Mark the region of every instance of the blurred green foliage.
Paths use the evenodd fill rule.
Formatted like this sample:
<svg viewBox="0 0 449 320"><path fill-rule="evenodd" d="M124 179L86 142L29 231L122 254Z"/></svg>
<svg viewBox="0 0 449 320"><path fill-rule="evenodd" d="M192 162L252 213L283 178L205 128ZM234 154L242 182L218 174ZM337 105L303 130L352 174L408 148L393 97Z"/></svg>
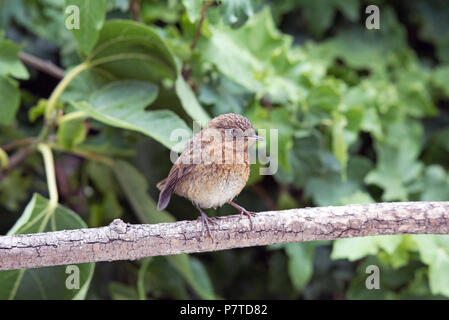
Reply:
<svg viewBox="0 0 449 320"><path fill-rule="evenodd" d="M414 1L315 0L311 1L228 0L214 1L192 0L141 0L139 12L132 12L129 0L0 0L0 165L0 230L3 234L102 226L117 218L136 223L154 223L196 218L197 212L186 200L175 196L167 211L158 212L154 203L158 193L155 184L166 175L171 165L167 147L175 146L169 135L175 127L190 131L192 119L202 123L219 114L233 111L247 116L257 129L279 129L279 170L272 176L259 176L260 164L254 165L248 185L237 201L253 211L388 201L449 201L449 8L444 0ZM77 294L65 289L61 267L22 271L0 272L0 298L74 298L151 299L216 298L393 299L449 297L449 236L405 235L345 239L329 242L295 243L210 253L197 256L156 257L135 262L97 263L82 265L82 289ZM62 85L46 74L24 66L17 55L23 50L63 66L67 71ZM40 155L32 153L12 171L6 170L17 149L37 146L27 138L40 136L51 149L56 162L46 161L46 173ZM378 265L381 273L381 290L366 290L366 265ZM380 8L380 30L365 29L366 6L373 4ZM68 4L80 7L81 29L70 31L65 26ZM60 204L54 208L51 192L46 200L48 168L55 170ZM233 209L225 207L209 215L231 214ZM131 21L136 14L141 22ZM29 290L42 285L41 290Z"/></svg>

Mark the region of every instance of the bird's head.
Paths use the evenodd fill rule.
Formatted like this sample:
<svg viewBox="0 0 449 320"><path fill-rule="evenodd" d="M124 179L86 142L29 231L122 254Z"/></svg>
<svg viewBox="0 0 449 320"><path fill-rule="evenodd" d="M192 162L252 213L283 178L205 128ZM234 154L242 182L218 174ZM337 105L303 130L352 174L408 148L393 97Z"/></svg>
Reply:
<svg viewBox="0 0 449 320"><path fill-rule="evenodd" d="M223 114L211 120L204 129L207 130L217 130L223 134L226 141L233 140L240 140L245 142L245 145L249 144L250 145L257 141L261 141L265 139L255 134L255 130L253 126L249 120L245 117L241 115L233 113L229 113L227 114Z"/></svg>

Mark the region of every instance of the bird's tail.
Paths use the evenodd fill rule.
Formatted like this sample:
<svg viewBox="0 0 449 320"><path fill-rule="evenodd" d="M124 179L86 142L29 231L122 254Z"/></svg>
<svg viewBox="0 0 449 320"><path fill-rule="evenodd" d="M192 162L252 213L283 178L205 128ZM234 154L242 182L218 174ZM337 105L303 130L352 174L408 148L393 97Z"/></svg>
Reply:
<svg viewBox="0 0 449 320"><path fill-rule="evenodd" d="M170 186L172 185L166 182L168 182L168 178L166 178L158 183L156 186L161 192L160 192L158 201L157 208L160 211L164 210L168 205L174 188L174 186Z"/></svg>

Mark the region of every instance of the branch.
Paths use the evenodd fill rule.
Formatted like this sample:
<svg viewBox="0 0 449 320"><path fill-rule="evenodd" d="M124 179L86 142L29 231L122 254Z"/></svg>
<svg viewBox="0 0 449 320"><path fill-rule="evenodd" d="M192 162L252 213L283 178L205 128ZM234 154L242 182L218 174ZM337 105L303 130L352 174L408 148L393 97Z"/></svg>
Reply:
<svg viewBox="0 0 449 320"><path fill-rule="evenodd" d="M279 211L260 212L254 217L252 231L247 217L240 220L238 215L215 218L216 223L210 227L216 241L202 234L202 224L200 220L155 224L126 224L118 219L105 227L0 237L0 270L7 270L102 261L131 260L152 256L204 252L279 243L337 239L366 236L401 234L449 234L449 202L400 202L396 203L386 203L298 209Z"/></svg>
<svg viewBox="0 0 449 320"><path fill-rule="evenodd" d="M131 11L133 16L133 20L138 21L140 21L140 10L141 0L131 0L130 5L130 11Z"/></svg>
<svg viewBox="0 0 449 320"><path fill-rule="evenodd" d="M195 48L199 40L201 34L201 30L205 19L206 17L206 12L208 8L212 3L213 2L205 2L202 7L201 11L200 18L197 28L195 32L194 39L192 43L191 44L191 50L193 51Z"/></svg>
<svg viewBox="0 0 449 320"><path fill-rule="evenodd" d="M24 148L19 150L14 153L9 159L9 163L7 168L2 170L0 170L0 183L6 176L6 174L17 166L22 162L28 158L31 154L35 152L35 149L30 147L26 147Z"/></svg>
<svg viewBox="0 0 449 320"><path fill-rule="evenodd" d="M36 137L29 137L22 139L13 141L0 147L2 149L5 151L8 151L24 146L34 143L38 141L38 138Z"/></svg>
<svg viewBox="0 0 449 320"><path fill-rule="evenodd" d="M57 66L51 62L49 61L43 60L27 53L23 51L22 50L19 54L19 56L20 60L26 64L33 67L54 77L58 79L62 79L64 77L65 71L65 70Z"/></svg>

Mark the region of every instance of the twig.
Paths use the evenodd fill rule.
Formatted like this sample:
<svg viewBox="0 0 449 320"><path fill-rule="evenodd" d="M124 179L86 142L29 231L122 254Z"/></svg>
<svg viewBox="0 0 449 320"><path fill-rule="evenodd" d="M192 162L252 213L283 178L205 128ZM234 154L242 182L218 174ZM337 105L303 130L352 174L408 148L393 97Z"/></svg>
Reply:
<svg viewBox="0 0 449 320"><path fill-rule="evenodd" d="M262 212L252 218L253 229L247 219L242 219L237 215L214 218L216 222L211 228L215 241L202 234L202 221L183 221L172 223L130 225L118 219L108 226L97 228L59 231L44 233L0 237L0 270L7 270L102 261L131 260L152 256L214 251L235 248L266 245L278 243L319 240L330 240L366 236L402 234L449 234L449 202L401 202L396 203L386 203L298 209Z"/></svg>
<svg viewBox="0 0 449 320"><path fill-rule="evenodd" d="M38 138L36 137L30 137L22 139L13 141L10 143L6 144L0 147L5 151L9 151L15 149L19 147L25 146L38 141Z"/></svg>
<svg viewBox="0 0 449 320"><path fill-rule="evenodd" d="M201 33L202 26L204 22L207 9L212 3L211 1L206 1L203 5L202 7L200 19L195 33L193 42L191 44L191 50L193 50L196 46L199 40Z"/></svg>
<svg viewBox="0 0 449 320"><path fill-rule="evenodd" d="M203 3L203 4L201 12L200 20L199 20L197 28L195 32L194 38L190 46L192 52L195 48L199 40L201 33L202 26L204 22L206 15L207 8L214 2L212 1L207 1ZM187 69L186 64L184 63L181 70L181 73L184 78L191 87L194 92L197 92L197 89L191 78L192 71L191 69Z"/></svg>
<svg viewBox="0 0 449 320"><path fill-rule="evenodd" d="M9 158L9 163L8 168L4 169L5 170L0 171L0 182L5 178L7 173L13 169L26 159L30 155L35 152L35 148L27 147L19 150L15 153Z"/></svg>
<svg viewBox="0 0 449 320"><path fill-rule="evenodd" d="M46 61L22 51L22 52L19 53L19 57L21 61L28 65L33 67L54 77L60 79L64 78L65 70L57 66L51 62L50 61Z"/></svg>
<svg viewBox="0 0 449 320"><path fill-rule="evenodd" d="M140 21L140 8L141 0L131 0L130 7L130 9L133 15L133 19L136 21Z"/></svg>

